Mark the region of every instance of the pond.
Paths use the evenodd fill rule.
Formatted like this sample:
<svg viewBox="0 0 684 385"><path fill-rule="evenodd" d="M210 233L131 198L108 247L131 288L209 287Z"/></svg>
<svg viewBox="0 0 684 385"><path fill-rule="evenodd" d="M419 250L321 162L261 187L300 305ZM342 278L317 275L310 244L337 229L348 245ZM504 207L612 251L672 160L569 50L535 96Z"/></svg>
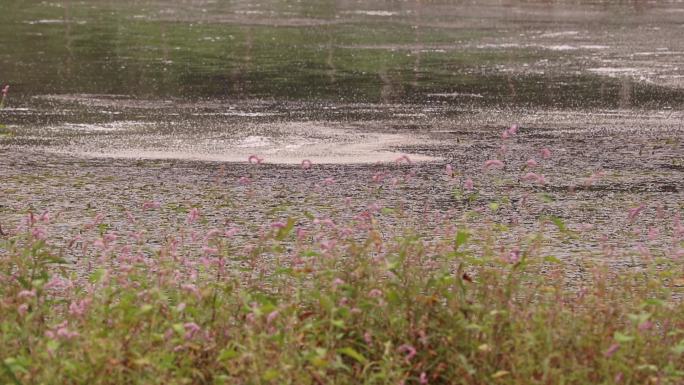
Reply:
<svg viewBox="0 0 684 385"><path fill-rule="evenodd" d="M472 177L478 190L477 204L509 208L495 212L494 221L524 223L526 219L550 214L566 219L569 227L596 226L617 241L631 236L625 211L647 201L678 214L682 209L684 118L684 3L627 1L287 1L36 1L2 0L0 19L0 82L11 85L6 108L0 111L3 190L0 211L19 212L27 205L71 212L71 223L78 223L96 207L112 212L155 199L180 207L195 203L212 209L216 221L228 214L252 224L279 214L274 207L293 204L319 188L316 181L334 179L336 188L323 194L321 205L339 206L350 195L362 202L380 200L389 207L399 206L420 224L426 206L442 211L469 206L458 189L464 178ZM239 189L243 181L261 183L263 206L225 214L211 194L216 180ZM542 170L547 184L539 186L483 172L483 161L494 158L506 159L506 173L516 173L544 147L554 153ZM384 196L366 184L383 178L405 154L412 163L409 186L383 189ZM501 191L531 206L523 218L508 198L502 202ZM501 132L515 122L521 126L516 137L502 144ZM265 160L257 180L247 161L252 155ZM444 164L451 164L458 178L444 183ZM306 159L315 165L310 174L302 174L298 166ZM569 254L571 247L561 239L558 255ZM595 249L600 238L592 238L583 245Z"/></svg>

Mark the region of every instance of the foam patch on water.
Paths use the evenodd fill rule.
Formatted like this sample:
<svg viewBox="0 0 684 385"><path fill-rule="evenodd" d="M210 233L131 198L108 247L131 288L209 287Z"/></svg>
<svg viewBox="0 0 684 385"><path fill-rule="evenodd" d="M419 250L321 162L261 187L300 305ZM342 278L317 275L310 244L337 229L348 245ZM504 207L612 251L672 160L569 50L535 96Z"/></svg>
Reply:
<svg viewBox="0 0 684 385"><path fill-rule="evenodd" d="M133 140L107 137L100 141L91 138L85 145L65 147L64 152L87 157L103 157L137 159L175 159L232 162L245 162L252 154L264 158L266 163L281 164L300 164L304 159L323 164L351 164L385 162L392 162L405 154L413 161L434 161L440 158L419 154L406 153L396 149L418 145L423 146L437 143L427 138L416 135L397 133L360 132L349 128L333 127L325 123L291 122L289 123L271 123L245 127L244 130L257 133L237 139L228 136L224 138L206 138L150 135L142 134Z"/></svg>
<svg viewBox="0 0 684 385"><path fill-rule="evenodd" d="M643 73L644 71L638 68L630 68L608 67L602 67L598 68L590 68L586 70L589 72L613 77L616 76L633 75Z"/></svg>
<svg viewBox="0 0 684 385"><path fill-rule="evenodd" d="M397 12L396 12L380 10L358 10L353 12L355 14L373 16L385 16L383 17L399 15L398 14Z"/></svg>
<svg viewBox="0 0 684 385"><path fill-rule="evenodd" d="M139 128L146 125L146 123L133 121L118 121L116 122L93 124L85 124L87 123L76 124L68 123L61 126L54 127L53 130L58 131L74 131L87 133L88 132L112 132L127 131Z"/></svg>
<svg viewBox="0 0 684 385"><path fill-rule="evenodd" d="M465 93L453 92L451 93L430 93L426 95L429 97L454 98L484 98L484 96L480 94L472 93Z"/></svg>
<svg viewBox="0 0 684 385"><path fill-rule="evenodd" d="M557 37L570 36L574 36L579 35L579 31L561 31L559 32L552 32L541 34L540 37Z"/></svg>

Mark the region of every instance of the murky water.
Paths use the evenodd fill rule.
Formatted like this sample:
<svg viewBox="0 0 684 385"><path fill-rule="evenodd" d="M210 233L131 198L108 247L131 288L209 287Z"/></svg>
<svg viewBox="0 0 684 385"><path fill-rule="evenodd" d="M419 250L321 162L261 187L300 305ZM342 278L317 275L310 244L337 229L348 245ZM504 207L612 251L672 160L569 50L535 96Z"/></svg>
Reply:
<svg viewBox="0 0 684 385"><path fill-rule="evenodd" d="M54 151L95 155L230 160L242 159L246 153L263 151L273 162L295 162L292 153L315 158L321 162L390 160L398 154L389 148L430 143L434 139L422 134L466 121L488 110L505 122L509 112L560 110L587 111L623 110L678 111L684 104L684 10L683 2L567 2L343 1L68 1L56 2L3 0L0 15L0 81L11 84L10 108L0 113L1 120L13 131L0 139L8 145L28 145ZM403 132L381 137L372 133L380 126L401 127ZM303 132L315 121L309 141ZM363 140L351 140L359 132L366 134ZM359 149L378 156L359 156ZM387 124L366 124L369 120Z"/></svg>
<svg viewBox="0 0 684 385"><path fill-rule="evenodd" d="M0 16L0 60L3 81L14 85L13 95L23 97L48 94L123 94L148 99L160 98L241 100L246 99L319 100L391 103L413 101L466 105L545 106L560 107L661 107L682 105L684 95L668 86L682 85L684 48L684 6L681 2L633 3L597 2L437 2L333 1L118 1L56 2L3 0Z"/></svg>

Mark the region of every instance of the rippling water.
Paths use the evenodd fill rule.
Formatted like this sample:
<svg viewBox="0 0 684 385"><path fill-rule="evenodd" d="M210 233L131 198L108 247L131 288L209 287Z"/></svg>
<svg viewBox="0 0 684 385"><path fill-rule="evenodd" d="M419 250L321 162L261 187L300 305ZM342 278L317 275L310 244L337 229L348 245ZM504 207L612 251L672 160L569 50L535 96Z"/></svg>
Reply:
<svg viewBox="0 0 684 385"><path fill-rule="evenodd" d="M214 159L235 160L252 148L286 159L288 147L298 157L303 147L322 152L316 143L353 148L381 151L383 147L432 143L421 132L442 130L451 122L483 125L483 110L499 122L547 111L582 111L588 113L626 111L677 112L684 104L684 3L677 1L650 2L552 1L285 1L64 1L58 2L3 0L0 15L0 82L12 84L8 108L0 114L0 119L12 128L14 136L0 138L3 142L70 152L131 156L163 152L168 156L197 158L209 151ZM349 132L370 134L391 127L413 133L374 147L367 144L384 140L371 135L369 140L351 140ZM265 140L245 147L245 139L263 136ZM307 122L319 122L306 137ZM382 161L396 155L387 151Z"/></svg>

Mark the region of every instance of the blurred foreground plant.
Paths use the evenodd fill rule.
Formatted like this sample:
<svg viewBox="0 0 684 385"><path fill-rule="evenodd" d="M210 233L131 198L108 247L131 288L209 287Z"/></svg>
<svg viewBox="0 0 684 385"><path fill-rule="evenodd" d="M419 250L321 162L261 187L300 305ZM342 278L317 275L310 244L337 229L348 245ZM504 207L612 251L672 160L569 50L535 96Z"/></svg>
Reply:
<svg viewBox="0 0 684 385"><path fill-rule="evenodd" d="M684 307L671 278L682 272L681 263L657 261L636 272L612 272L596 263L577 261L587 273L583 281L572 283L566 280L573 267L540 253L544 232L530 234L512 249L493 251L490 229L478 232L463 226L437 242L409 232L382 240L372 218L355 224L364 231L340 234L325 226L304 235L295 224L304 222L304 218L292 218L274 226L246 248L235 247L232 232L208 231L202 249L189 251L183 228L168 236L167 242L156 249L142 241L126 242L101 227L94 227L93 257L67 269L58 248L49 243L49 218L30 215L23 230L0 242L0 379L4 383L162 384L215 383L238 384L319 384L323 383L410 384L539 384L638 383L678 384L684 382Z"/></svg>

